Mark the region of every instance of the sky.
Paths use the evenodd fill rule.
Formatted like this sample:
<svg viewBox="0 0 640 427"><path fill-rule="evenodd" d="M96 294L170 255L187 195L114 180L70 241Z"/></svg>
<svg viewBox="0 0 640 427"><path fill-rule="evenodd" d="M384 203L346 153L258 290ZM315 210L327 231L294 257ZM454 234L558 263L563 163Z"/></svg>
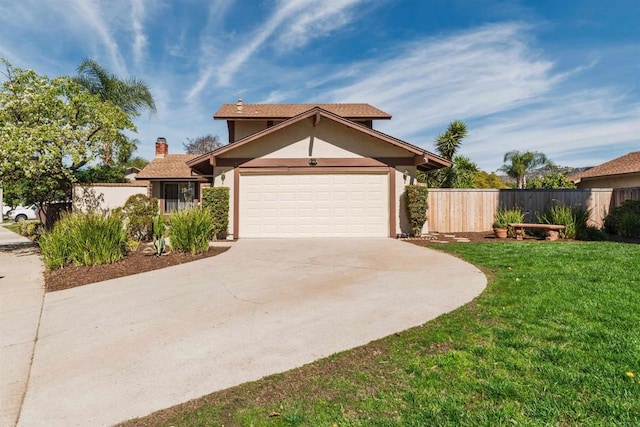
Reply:
<svg viewBox="0 0 640 427"><path fill-rule="evenodd" d="M17 67L28 68L49 76L74 75L82 58L94 59L121 78L132 76L145 80L155 100L158 112L136 117L138 155L152 160L157 136L167 138L170 153L183 153L183 142L210 133L228 141L226 123L212 120L212 115L224 103L288 103L365 102L392 114L392 120L374 122L374 128L434 152L434 140L453 120L463 120L469 131L459 151L490 173L500 167L505 153L512 150L543 151L554 163L567 166L594 166L640 148L640 0L412 0L0 0L0 55Z"/></svg>

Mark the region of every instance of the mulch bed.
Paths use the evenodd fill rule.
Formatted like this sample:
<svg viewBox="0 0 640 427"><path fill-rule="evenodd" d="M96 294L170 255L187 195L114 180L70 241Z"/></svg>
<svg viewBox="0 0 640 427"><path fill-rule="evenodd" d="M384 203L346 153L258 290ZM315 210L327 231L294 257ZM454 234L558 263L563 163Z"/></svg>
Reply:
<svg viewBox="0 0 640 427"><path fill-rule="evenodd" d="M93 266L68 266L58 270L45 273L45 285L46 293L75 287L130 275L155 270L219 255L229 249L228 247L210 247L208 251L202 254L194 255L188 253L174 252L158 257L151 254L147 254L139 250L135 252L129 252L126 257L116 263Z"/></svg>

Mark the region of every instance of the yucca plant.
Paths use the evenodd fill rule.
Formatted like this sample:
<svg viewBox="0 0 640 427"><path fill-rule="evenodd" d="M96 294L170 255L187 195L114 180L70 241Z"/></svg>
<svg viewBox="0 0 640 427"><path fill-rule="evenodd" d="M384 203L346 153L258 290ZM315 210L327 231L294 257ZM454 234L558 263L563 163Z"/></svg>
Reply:
<svg viewBox="0 0 640 427"><path fill-rule="evenodd" d="M578 207L573 207L561 204L553 206L544 215L538 216L538 222L546 224L564 225L566 229L558 231L561 238L575 239L578 236L585 233L587 226L587 222L590 216L590 210L577 206Z"/></svg>
<svg viewBox="0 0 640 427"><path fill-rule="evenodd" d="M202 253L208 250L214 227L214 221L208 209L196 208L179 211L172 215L170 221L169 236L172 250L184 252L190 252L194 254Z"/></svg>

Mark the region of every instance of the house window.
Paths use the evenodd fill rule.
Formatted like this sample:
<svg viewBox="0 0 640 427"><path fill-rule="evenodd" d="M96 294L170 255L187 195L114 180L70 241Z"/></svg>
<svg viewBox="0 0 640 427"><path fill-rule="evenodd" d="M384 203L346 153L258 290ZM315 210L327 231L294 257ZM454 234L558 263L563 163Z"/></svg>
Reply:
<svg viewBox="0 0 640 427"><path fill-rule="evenodd" d="M196 183L192 182L188 182L184 183L164 183L164 213L170 213L185 209L194 207L194 201L197 197L197 190Z"/></svg>

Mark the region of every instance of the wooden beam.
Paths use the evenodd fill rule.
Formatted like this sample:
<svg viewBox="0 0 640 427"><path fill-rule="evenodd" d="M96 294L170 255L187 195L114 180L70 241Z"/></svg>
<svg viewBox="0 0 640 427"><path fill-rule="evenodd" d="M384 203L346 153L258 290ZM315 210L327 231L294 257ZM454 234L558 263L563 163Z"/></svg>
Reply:
<svg viewBox="0 0 640 427"><path fill-rule="evenodd" d="M388 167L389 177L389 238L395 238L397 233L396 228L396 169L392 167Z"/></svg>
<svg viewBox="0 0 640 427"><path fill-rule="evenodd" d="M209 164L213 167L217 166L217 164L216 157L213 155L211 155L209 159Z"/></svg>
<svg viewBox="0 0 640 427"><path fill-rule="evenodd" d="M316 112L314 116L313 123L313 127L317 127L320 122L321 118L321 116L319 112Z"/></svg>
<svg viewBox="0 0 640 427"><path fill-rule="evenodd" d="M233 235L234 239L239 239L239 220L240 198L240 170L237 166L234 169L233 207Z"/></svg>

